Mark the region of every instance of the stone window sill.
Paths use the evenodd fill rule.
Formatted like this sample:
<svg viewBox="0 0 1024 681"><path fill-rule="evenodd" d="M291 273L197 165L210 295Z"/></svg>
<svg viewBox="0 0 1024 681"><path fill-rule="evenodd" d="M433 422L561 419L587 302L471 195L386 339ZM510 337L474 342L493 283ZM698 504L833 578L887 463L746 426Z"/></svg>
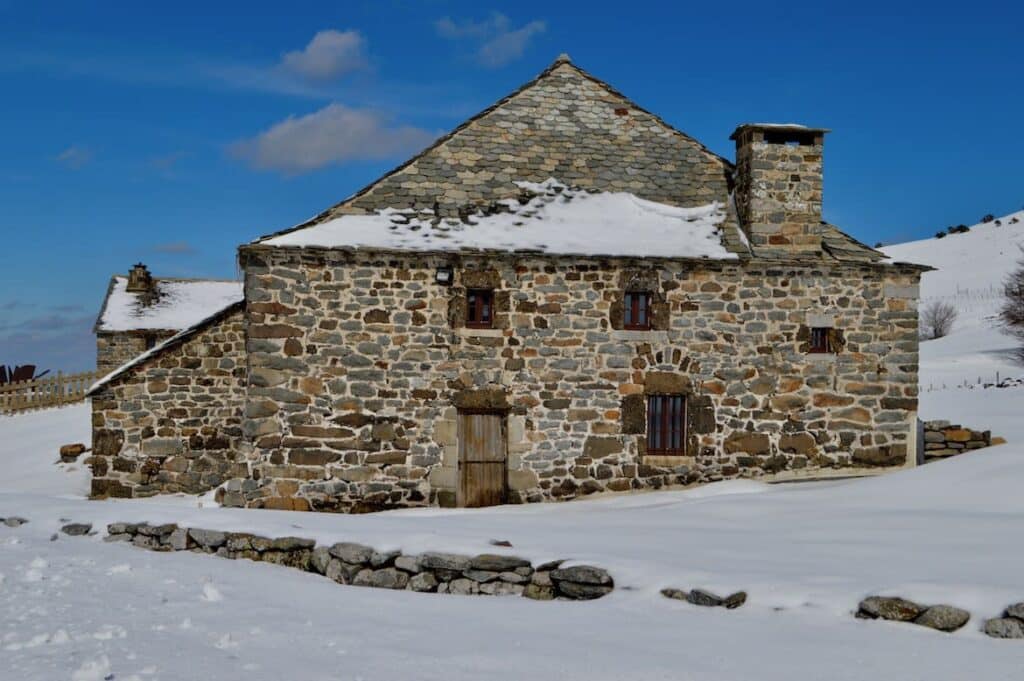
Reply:
<svg viewBox="0 0 1024 681"><path fill-rule="evenodd" d="M460 337L467 338L477 337L480 338L499 338L504 336L504 329L493 328L489 329L469 328L459 328L454 330L456 335Z"/></svg>
<svg viewBox="0 0 1024 681"><path fill-rule="evenodd" d="M682 455L644 455L643 458L644 463L654 466L670 467L683 466L681 465L691 466L695 465L695 457Z"/></svg>
<svg viewBox="0 0 1024 681"><path fill-rule="evenodd" d="M612 340L621 341L663 342L669 342L669 332L662 330L613 330L611 333Z"/></svg>

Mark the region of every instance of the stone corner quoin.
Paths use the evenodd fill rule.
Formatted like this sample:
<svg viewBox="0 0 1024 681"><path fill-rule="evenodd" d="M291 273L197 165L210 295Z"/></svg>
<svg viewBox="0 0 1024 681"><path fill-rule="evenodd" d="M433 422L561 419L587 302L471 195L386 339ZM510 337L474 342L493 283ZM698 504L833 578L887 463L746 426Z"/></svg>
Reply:
<svg viewBox="0 0 1024 681"><path fill-rule="evenodd" d="M840 237L820 220L824 131L739 127L736 168L571 64L561 62L421 155L329 212L329 216L394 207L433 210L452 219L522 192L516 181L542 182L550 177L584 189L632 193L647 200L687 207L736 201L721 228L722 240L738 257L700 260L535 253L243 246L245 307L198 326L190 336L130 368L93 394L92 494L97 497L214 490L224 504L273 509L360 512L414 506L536 502L745 477L770 478L856 474L914 465L918 383L917 294L921 268L882 264L872 250ZM659 396L681 397L686 406L672 412L673 448L651 450L649 405ZM625 295L640 288L650 297L651 331L624 328ZM467 329L467 292L489 290L492 329ZM814 343L827 343L827 353L812 352Z"/></svg>

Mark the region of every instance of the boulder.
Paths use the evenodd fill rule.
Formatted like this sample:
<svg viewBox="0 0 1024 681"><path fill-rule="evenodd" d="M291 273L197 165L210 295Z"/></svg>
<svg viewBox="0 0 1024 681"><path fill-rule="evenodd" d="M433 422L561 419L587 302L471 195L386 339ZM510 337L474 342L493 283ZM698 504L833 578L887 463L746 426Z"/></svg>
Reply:
<svg viewBox="0 0 1024 681"><path fill-rule="evenodd" d="M1005 617L986 620L983 630L985 634L991 637L1009 639L1024 639L1024 621L1011 617Z"/></svg>
<svg viewBox="0 0 1024 681"><path fill-rule="evenodd" d="M921 615L914 620L915 624L946 632L955 631L964 626L970 618L970 613L962 609L947 605L936 605L927 608Z"/></svg>
<svg viewBox="0 0 1024 681"><path fill-rule="evenodd" d="M559 568L551 571L551 578L556 582L571 582L576 583L603 586L610 585L614 582L606 570L592 566L586 565L580 565L567 568Z"/></svg>
<svg viewBox="0 0 1024 681"><path fill-rule="evenodd" d="M430 573L417 573L408 580L407 589L418 592L431 592L436 590L438 583L435 577Z"/></svg>
<svg viewBox="0 0 1024 681"><path fill-rule="evenodd" d="M1009 605L1005 611L1005 617L1012 617L1024 621L1024 602Z"/></svg>
<svg viewBox="0 0 1024 681"><path fill-rule="evenodd" d="M395 567L404 571L415 574L421 571L419 560L419 556L413 555L400 555L395 558L394 563Z"/></svg>
<svg viewBox="0 0 1024 681"><path fill-rule="evenodd" d="M394 568L386 568L378 570L366 569L360 571L352 581L353 585L360 586L367 586L376 588L399 589L405 589L409 580L409 576L405 573Z"/></svg>
<svg viewBox="0 0 1024 681"><path fill-rule="evenodd" d="M926 608L911 601L896 597L880 597L876 596L866 598L859 603L858 617L874 619L879 618L895 621L912 621L922 614Z"/></svg>
<svg viewBox="0 0 1024 681"><path fill-rule="evenodd" d="M747 593L744 591L740 591L729 595L723 599L722 605L728 609L735 609L745 604L747 597Z"/></svg>
<svg viewBox="0 0 1024 681"><path fill-rule="evenodd" d="M168 536L166 542L173 550L178 551L186 550L191 548L187 528L177 528Z"/></svg>
<svg viewBox="0 0 1024 681"><path fill-rule="evenodd" d="M708 591L700 589L694 589L689 592L686 599L689 603L700 606L711 607L721 606L724 603L722 598Z"/></svg>
<svg viewBox="0 0 1024 681"><path fill-rule="evenodd" d="M61 532L70 536L80 536L87 535L92 529L92 525L89 523L69 523L61 527Z"/></svg>
<svg viewBox="0 0 1024 681"><path fill-rule="evenodd" d="M226 543L227 537L226 533L220 531L197 528L189 528L188 533L192 540L201 547L212 550L222 546Z"/></svg>
<svg viewBox="0 0 1024 681"><path fill-rule="evenodd" d="M62 445L59 450L61 462L66 463L72 463L76 461L79 456L87 451L87 447L81 443Z"/></svg>
<svg viewBox="0 0 1024 681"><path fill-rule="evenodd" d="M557 582L557 590L559 594L574 600L590 600L600 598L612 591L612 587L592 584L567 581Z"/></svg>
<svg viewBox="0 0 1024 681"><path fill-rule="evenodd" d="M372 548L361 544L345 542L333 544L329 549L331 555L347 563L358 565L368 565L374 552Z"/></svg>
<svg viewBox="0 0 1024 681"><path fill-rule="evenodd" d="M470 568L470 557L454 554L429 552L421 555L419 562L422 569L436 569L449 570L461 572Z"/></svg>

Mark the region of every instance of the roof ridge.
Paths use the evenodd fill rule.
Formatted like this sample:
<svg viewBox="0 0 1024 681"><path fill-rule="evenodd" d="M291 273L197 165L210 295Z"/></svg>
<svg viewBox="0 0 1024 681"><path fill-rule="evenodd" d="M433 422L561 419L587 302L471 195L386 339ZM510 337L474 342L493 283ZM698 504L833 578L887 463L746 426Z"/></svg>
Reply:
<svg viewBox="0 0 1024 681"><path fill-rule="evenodd" d="M464 121L421 151L342 200L307 220L291 227L263 235L245 245L256 245L266 240L306 228L320 223L331 217L336 210L364 195L386 179L406 168L440 146L471 125L529 89L534 87L560 67L567 66L577 71L580 75L606 90L611 94L622 99L631 107L654 118L659 124L697 146L705 153L724 163L728 170L734 169L734 163L712 151L704 144L670 124L659 116L638 105L631 99L606 82L598 78L571 61L567 54L562 53L548 66L532 79Z"/></svg>

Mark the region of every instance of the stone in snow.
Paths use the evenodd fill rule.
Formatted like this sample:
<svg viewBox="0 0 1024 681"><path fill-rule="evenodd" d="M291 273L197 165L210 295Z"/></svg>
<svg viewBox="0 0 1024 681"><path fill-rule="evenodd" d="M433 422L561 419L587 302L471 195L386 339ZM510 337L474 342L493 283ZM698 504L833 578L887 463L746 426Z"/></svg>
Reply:
<svg viewBox="0 0 1024 681"><path fill-rule="evenodd" d="M983 630L985 634L991 637L1009 639L1024 639L1024 621L1011 617L987 619Z"/></svg>
<svg viewBox="0 0 1024 681"><path fill-rule="evenodd" d="M876 596L863 599L859 605L858 616L870 618L880 618L895 621L912 621L922 614L925 608L911 601L897 597L881 597Z"/></svg>
<svg viewBox="0 0 1024 681"><path fill-rule="evenodd" d="M524 559L514 556L510 556L495 554L481 554L472 558L470 562L471 567L476 570L493 571L500 572L513 570L520 567L530 567L530 562Z"/></svg>
<svg viewBox="0 0 1024 681"><path fill-rule="evenodd" d="M962 609L947 605L936 605L928 608L919 617L914 620L915 624L946 632L956 631L967 623L970 618L970 613Z"/></svg>
<svg viewBox="0 0 1024 681"><path fill-rule="evenodd" d="M592 566L586 565L580 565L567 568L560 568L552 570L551 575L552 579L557 582L562 581L596 585L612 585L612 579L606 570Z"/></svg>
<svg viewBox="0 0 1024 681"><path fill-rule="evenodd" d="M78 536L87 535L92 529L92 525L89 523L69 523L61 527L61 532L70 536Z"/></svg>
<svg viewBox="0 0 1024 681"><path fill-rule="evenodd" d="M686 600L690 603L695 605L709 607L721 606L724 603L722 598L708 591L701 589L692 589L689 593Z"/></svg>
<svg viewBox="0 0 1024 681"><path fill-rule="evenodd" d="M12 516L0 520L5 526L13 528L18 527L28 522L28 520L22 517Z"/></svg>
<svg viewBox="0 0 1024 681"><path fill-rule="evenodd" d="M368 565L374 552L373 548L357 543L341 542L333 545L328 549L331 555L347 563L358 565Z"/></svg>
<svg viewBox="0 0 1024 681"><path fill-rule="evenodd" d="M189 536L198 544L204 548L215 549L225 544L227 539L226 533L220 531L197 528L190 528L188 531Z"/></svg>
<svg viewBox="0 0 1024 681"><path fill-rule="evenodd" d="M1005 617L1012 617L1024 621L1024 602L1021 602L1008 606L1005 612Z"/></svg>

